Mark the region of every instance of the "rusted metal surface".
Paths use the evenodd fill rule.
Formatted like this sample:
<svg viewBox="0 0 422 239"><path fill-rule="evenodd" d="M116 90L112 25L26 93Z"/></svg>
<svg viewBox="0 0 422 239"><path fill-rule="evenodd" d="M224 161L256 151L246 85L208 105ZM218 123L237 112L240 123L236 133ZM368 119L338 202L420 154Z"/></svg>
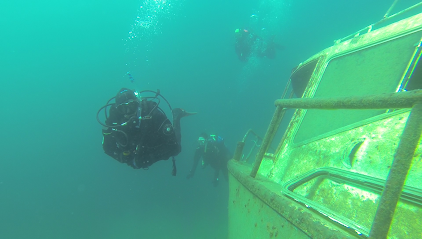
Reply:
<svg viewBox="0 0 422 239"><path fill-rule="evenodd" d="M370 234L370 238L377 239L382 239L387 237L397 204L414 156L416 150L418 146L422 133L422 101L413 107L407 122L402 136L390 171L387 180L375 217Z"/></svg>
<svg viewBox="0 0 422 239"><path fill-rule="evenodd" d="M320 167L334 167L383 179L387 178L398 146L410 110L395 110L386 114L373 117L315 136L310 137L302 141L293 141L308 108L329 109L341 108L346 109L386 109L411 108L415 102L422 99L421 90L394 94L390 100L388 94L377 100L377 96L365 97L353 97L343 98L344 102L340 102L334 99L313 98L318 88L327 65L333 59L386 42L406 34L420 34L422 13L405 20L390 25L382 29L358 36L326 49L309 58L306 62L311 61L319 57L325 57L316 65L321 69L315 70L306 89L302 99L276 101L277 108L304 108L296 111L283 138L276 151L275 158L266 157L266 145L262 146L251 174L252 178L248 176L250 169L235 161L229 163L229 170L244 187L237 184L236 188L246 188L269 206L312 238L330 238L331 232L319 232L320 228L325 228L324 222L330 225L337 224L321 216L317 216L319 223L307 216L311 210L280 194L279 185L306 171ZM306 185L296 191L323 205L327 205L334 210L345 217L353 219L370 227L381 195L327 180ZM420 237L421 210L413 205L399 202L395 212L394 221L390 228L390 237L399 238L416 238ZM413 158L413 163L408 174L406 184L419 188L422 178L422 145L418 145ZM269 145L276 131L269 125L265 140ZM333 226L340 231L340 235L344 234L352 238L357 236L344 232L342 228ZM311 100L315 102L304 107Z"/></svg>
<svg viewBox="0 0 422 239"><path fill-rule="evenodd" d="M228 167L230 173L235 178L246 188L253 194L299 229L311 238L316 239L331 239L344 238L353 239L360 238L357 234L353 234L345 231L346 228L341 228L341 225L327 218L323 218L304 206L301 205L282 195L281 190L281 185L261 178L257 179L250 177L248 173L250 168L234 160L230 160Z"/></svg>
<svg viewBox="0 0 422 239"><path fill-rule="evenodd" d="M384 94L380 96L358 97L346 97L338 101L335 99L310 99L309 102L315 101L309 104L314 108L335 108L339 107L344 108L394 108L411 107L418 101L422 102L422 90L416 90L414 91L390 94ZM379 225L384 228L380 230L379 234L385 234L385 237L376 235L372 238L386 238L394 213L402 187L406 178L413 158L418 147L421 131L420 126L412 126L411 132L420 136L406 136L406 134L400 137L403 139L413 140L413 144L404 143L406 146L414 148L402 150L403 154L397 150L396 157L402 158L404 152L408 158L408 165L401 166L396 169L397 173L389 173L394 176L388 176L393 180L397 179L397 183L393 183L389 186L391 191L386 198L381 200L379 208L383 208L384 212L379 217L380 222ZM300 101L304 101L304 99L300 99L298 100L282 100L284 104L278 104L279 107L286 105L297 107L299 102L299 107L302 107ZM322 161L318 164L307 162L302 169L307 168L306 164L311 167L318 166ZM295 172L292 168L288 166L290 172L287 178L292 178ZM413 116L417 119L413 121L417 124L422 121L422 116ZM290 158L302 158L288 152ZM308 154L304 157L307 159L313 158ZM287 105L286 101L296 101ZM298 153L304 150L293 150ZM323 147L315 147L320 151ZM387 206L381 206L387 202L388 200ZM274 175L274 169L270 175ZM337 133L336 138L341 136ZM330 144L330 149L334 145ZM397 200L393 198L391 198L396 196ZM320 159L323 157L316 157ZM354 158L356 153L354 152ZM363 144L364 139L362 139Z"/></svg>
<svg viewBox="0 0 422 239"><path fill-rule="evenodd" d="M422 100L422 90L415 90L411 91L368 96L349 97L327 98L312 98L292 99L276 100L275 105L285 108L317 109L390 109L411 108L417 102Z"/></svg>
<svg viewBox="0 0 422 239"><path fill-rule="evenodd" d="M365 122L359 126L337 132L302 145L294 145L290 142L286 142L288 147L283 147L278 156L278 160L274 165L269 166L270 160L264 159L259 171L259 175L268 177L269 180L282 184L304 173L317 168L326 167L333 167L383 179L387 178L401 136L409 114L408 109L395 113L390 113L388 118ZM367 228L371 227L381 195L345 185L340 185L334 182L325 181L321 183L316 182L307 184L306 186L294 191L337 212L341 215L354 220ZM394 220L390 230L390 236L397 238L417 238L421 236L422 230L420 226L422 209L418 208L407 203L400 202L394 216L401 220ZM422 145L419 146L413 158L412 167L407 177L406 185L419 188L422 181ZM348 158L351 152L350 142L360 142L360 138L365 140L354 154L352 159ZM349 160L349 168L344 165L344 160Z"/></svg>
<svg viewBox="0 0 422 239"><path fill-rule="evenodd" d="M280 239L284 238L299 239L311 239L310 237L287 220L270 207L241 184L236 178L229 174L229 186L231 189L229 193L228 214L228 221L230 229L228 239Z"/></svg>

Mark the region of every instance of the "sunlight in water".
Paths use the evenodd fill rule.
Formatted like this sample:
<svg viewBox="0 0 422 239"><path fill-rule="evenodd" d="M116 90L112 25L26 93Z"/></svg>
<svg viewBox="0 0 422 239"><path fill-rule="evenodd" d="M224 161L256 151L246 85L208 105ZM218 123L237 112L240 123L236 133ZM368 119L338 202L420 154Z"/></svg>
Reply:
<svg viewBox="0 0 422 239"><path fill-rule="evenodd" d="M136 18L133 25L131 27L131 31L129 31L128 40L139 39L144 40L142 39L147 38L153 35L161 33L162 20L168 19L172 16L173 4L168 0L144 0L138 9Z"/></svg>
<svg viewBox="0 0 422 239"><path fill-rule="evenodd" d="M125 51L132 56L130 61L125 65L128 65L128 71L130 71L137 66L135 62L143 62L143 64L149 64L149 55L152 43L153 43L157 36L162 34L163 24L167 23L177 15L180 10L184 0L141 0L141 3L137 10L136 16L133 23L130 27L127 37L124 39Z"/></svg>

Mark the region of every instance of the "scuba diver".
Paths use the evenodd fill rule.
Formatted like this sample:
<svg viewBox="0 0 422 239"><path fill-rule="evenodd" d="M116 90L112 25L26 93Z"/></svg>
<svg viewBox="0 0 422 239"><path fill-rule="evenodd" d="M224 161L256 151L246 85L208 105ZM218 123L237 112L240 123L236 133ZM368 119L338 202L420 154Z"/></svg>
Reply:
<svg viewBox="0 0 422 239"><path fill-rule="evenodd" d="M269 40L265 41L257 35L245 29L235 29L235 51L239 59L244 62L248 61L249 57L254 56L261 57L259 58L266 57L272 59L276 58L276 49L281 48L274 41L274 36L271 36Z"/></svg>
<svg viewBox="0 0 422 239"><path fill-rule="evenodd" d="M97 113L97 120L104 127L102 131L103 135L103 149L106 154L120 162L125 163L135 169L146 169L157 161L166 160L172 156L173 168L172 175L176 176L176 168L174 156L178 155L181 151L181 136L180 119L186 116L197 114L187 112L180 108L171 109L171 107L167 100L158 92L148 90L136 92L126 88L122 88L115 97L112 97ZM159 107L160 99L164 100L172 111L173 117L173 123L168 119L162 109ZM105 113L105 123L101 122L99 118L99 114L103 109ZM139 96L146 92L155 93L155 96L145 97ZM109 103L114 99L115 103ZM106 111L109 107L109 112Z"/></svg>
<svg viewBox="0 0 422 239"><path fill-rule="evenodd" d="M206 168L209 164L214 170L214 177L212 182L214 186L217 186L219 182L219 174L221 170L226 181L228 181L228 174L227 163L230 158L232 158L229 151L225 145L222 137L215 135L209 135L203 132L198 139L198 145L196 149L194 154L194 158L192 168L187 176L187 180L193 177L198 164L201 157L202 157L202 168Z"/></svg>

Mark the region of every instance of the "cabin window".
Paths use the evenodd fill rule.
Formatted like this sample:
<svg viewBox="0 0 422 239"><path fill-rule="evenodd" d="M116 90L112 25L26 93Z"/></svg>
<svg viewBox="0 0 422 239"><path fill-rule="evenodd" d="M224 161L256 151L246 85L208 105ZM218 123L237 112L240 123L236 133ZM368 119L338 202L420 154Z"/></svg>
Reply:
<svg viewBox="0 0 422 239"><path fill-rule="evenodd" d="M293 90L296 97L301 98L304 92L306 87L308 84L316 66L318 62L319 58L318 58L309 62L302 66L301 66L297 69L295 69L290 78Z"/></svg>
<svg viewBox="0 0 422 239"><path fill-rule="evenodd" d="M417 62L414 68L415 69L410 69L411 75L409 80L407 83L405 88L407 91L419 89L422 89L422 61L421 56L422 52L419 51L416 59L414 60Z"/></svg>
<svg viewBox="0 0 422 239"><path fill-rule="evenodd" d="M415 46L420 40L422 36L422 32L415 33L401 37L354 52L331 59L328 64L316 90L314 97L334 97L359 96L395 92L415 50ZM295 137L294 142L299 143L328 133L343 127L386 112L385 110L307 110L299 129ZM421 70L420 67L415 70Z"/></svg>

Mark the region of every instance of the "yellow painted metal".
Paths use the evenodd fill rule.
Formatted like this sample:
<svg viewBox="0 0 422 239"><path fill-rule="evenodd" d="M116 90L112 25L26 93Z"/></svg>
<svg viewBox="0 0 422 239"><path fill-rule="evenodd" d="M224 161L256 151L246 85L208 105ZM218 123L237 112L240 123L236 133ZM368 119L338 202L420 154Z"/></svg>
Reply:
<svg viewBox="0 0 422 239"><path fill-rule="evenodd" d="M358 233L352 232L346 227L322 215L317 215L304 205L282 195L278 187L306 172L323 167L332 167L385 180L390 171L405 125L409 116L409 109L397 110L361 120L299 142L293 142L307 110L299 109L295 113L274 155L268 154L264 149L256 160L261 162L255 166L255 170L235 161L230 163L229 169L231 173L230 180L229 224L230 238L273 238L275 234L285 236L278 238L336 238L359 237ZM347 183L320 179L308 182L297 188L296 192L350 220L369 228L375 216L376 209L380 200L380 195ZM317 90L330 60L340 56L345 57L349 54L412 34L422 34L422 13L412 17L343 42L324 50L308 59L304 63L320 58L315 70L302 98L312 98ZM422 206L400 200L387 238L422 238ZM416 146L405 185L421 189L422 175L422 145L419 140ZM340 232L336 231L319 231L319 228L334 227L339 228ZM272 139L274 135L267 135L263 138ZM289 233L299 233L292 237L288 237ZM252 169L253 174L254 178L248 176ZM341 233L331 237L327 235ZM275 135L275 130L268 131ZM294 230L285 225L290 225ZM409 65L407 59L405 65Z"/></svg>
<svg viewBox="0 0 422 239"><path fill-rule="evenodd" d="M285 238L306 239L310 238L304 233L287 220L281 216L241 184L237 179L230 175L230 189L231 187L229 198L229 226L231 229L229 232L229 239L246 239Z"/></svg>

